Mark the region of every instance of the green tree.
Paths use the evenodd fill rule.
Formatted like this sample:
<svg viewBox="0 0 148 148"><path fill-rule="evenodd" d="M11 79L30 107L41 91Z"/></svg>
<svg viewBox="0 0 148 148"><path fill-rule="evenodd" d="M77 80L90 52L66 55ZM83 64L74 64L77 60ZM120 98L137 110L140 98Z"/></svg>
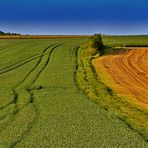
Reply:
<svg viewBox="0 0 148 148"><path fill-rule="evenodd" d="M99 52L101 56L104 52L104 46L102 40L101 34L96 34L90 38L89 43L89 47L93 48L97 50L97 52Z"/></svg>
<svg viewBox="0 0 148 148"><path fill-rule="evenodd" d="M4 35L5 33L2 31L0 31L0 35Z"/></svg>

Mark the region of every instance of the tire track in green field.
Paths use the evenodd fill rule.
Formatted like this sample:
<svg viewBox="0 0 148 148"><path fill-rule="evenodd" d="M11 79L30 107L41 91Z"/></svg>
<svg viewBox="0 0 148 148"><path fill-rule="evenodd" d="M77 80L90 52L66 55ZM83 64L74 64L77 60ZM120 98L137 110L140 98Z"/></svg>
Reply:
<svg viewBox="0 0 148 148"><path fill-rule="evenodd" d="M35 121L33 121L31 125L28 125L28 127L25 133L24 132L20 139L13 143L12 145L13 147L19 143L20 143L23 138L30 132L35 123L37 123L38 117L38 110L36 106L34 105L33 101L34 99L32 90L29 88L25 88L26 90L30 95L30 99L29 103L33 104L34 109L36 114L36 118ZM50 58L54 50L58 47L62 45L63 44L58 44L60 45L57 45L54 47L49 51L47 60L45 64L36 75L34 79L32 79L32 85L34 84L37 79L41 74L49 63L50 62ZM40 63L36 65L36 68L34 69L32 69L34 70L30 72L29 75L28 74L26 78L20 85L25 81L27 81L27 77L29 77L32 72L36 70L35 69L37 69L39 65L41 62L43 58L43 56L41 60L40 61L39 59ZM48 46L44 51L44 54L49 48ZM21 108L22 110L27 104ZM19 92L15 93L18 94ZM18 85L17 87L19 87ZM16 92L16 90L14 91Z"/></svg>
<svg viewBox="0 0 148 148"><path fill-rule="evenodd" d="M18 68L34 60L40 58L44 55L45 51L49 48L55 45L54 43L52 46L51 44L48 48L47 46L47 49L45 49L46 50L41 53L43 54L37 54L32 56L20 61L5 67L1 69L0 70L0 74L4 74L11 71L16 69L17 68Z"/></svg>
<svg viewBox="0 0 148 148"><path fill-rule="evenodd" d="M20 88L22 84L23 85L23 82L27 81L27 79L31 74L34 71L39 67L40 68L39 66L43 59L43 58L45 55L44 53L51 47L53 46L47 46L49 47L45 48L42 54L40 59L38 61L34 68L28 73L23 81L21 81L21 83L14 88L13 91L15 98L14 96L14 101L8 104L14 103L16 107L17 112L14 113L14 117L15 116L22 110L23 110L23 108L27 107L28 103L33 105L34 110L36 114L36 116L35 120L30 123L32 124L29 124L27 130L22 134L20 138L14 142L10 143L11 147L13 147L22 140L24 136L28 133L29 133L37 119L38 113L37 114L37 109L33 103L33 95L32 91L28 88L25 88L27 86L22 86L24 87L23 93L24 92L26 91L30 95L29 98L25 98L31 100L25 104L20 108L18 110L18 101L20 100L19 96L20 94L19 90L20 92L19 86ZM62 45L63 44L59 44L54 47L48 52L48 56L45 63L42 67L38 72L34 78L33 80L32 78L32 85L34 84L37 79L46 67L48 64L49 63L52 52L58 47ZM8 127L4 127L6 128L2 130L4 130ZM7 107L9 106L4 106ZM23 89L22 87L21 89Z"/></svg>
<svg viewBox="0 0 148 148"><path fill-rule="evenodd" d="M34 70L38 67L36 66L40 66L38 65L40 64L42 60L45 55L44 55L47 50L51 47L54 46L53 44L52 46L50 46L45 49L40 57L40 58L36 64L28 73L20 83L18 83L16 87L17 87L23 83L25 80L26 82L26 79L30 76L33 71L36 71ZM50 59L50 57L52 53L54 50L55 49L59 46L63 44L58 44L60 45L57 45L51 49L52 50L48 52L50 53L46 53L49 55L47 59L47 61L44 66L39 72L36 76L32 81L32 84L34 84L34 83L39 76L42 71L44 70L48 63Z"/></svg>
<svg viewBox="0 0 148 148"><path fill-rule="evenodd" d="M33 61L34 60L39 58L40 56L41 55L37 56L37 54L35 57L23 62L23 61L20 62L16 64L12 65L12 67L11 67L7 69L8 68L4 69L1 73L0 71L0 74L4 74L13 70L15 70L20 67L23 66L28 63ZM14 66L14 67L13 68L13 66Z"/></svg>
<svg viewBox="0 0 148 148"><path fill-rule="evenodd" d="M44 49L43 50L42 55L41 53L40 58L36 64L29 72L24 78L21 82L18 83L17 86L14 87L16 87L25 81L26 78L27 80L27 78L35 69L39 64L40 63L42 59L45 54L45 53L47 50L48 49L51 47L55 45L54 43L53 45L51 45L47 47ZM7 107L13 103L15 103L16 102L17 96L14 90L15 89L12 90L14 97L13 96L14 100L13 100L7 104L3 105L5 106L0 107L0 111L1 110ZM48 54L49 54L49 53L48 52Z"/></svg>
<svg viewBox="0 0 148 148"><path fill-rule="evenodd" d="M89 101L88 97L79 89L76 81L77 61L77 48L73 49L68 49L68 47L64 46L63 50L59 49L55 50L51 58L50 62L42 74L36 82L35 87L31 88L34 93L34 102L38 109L39 114L37 123L32 129L29 135L28 135L20 142L14 145L19 148L24 146L29 147L52 147L50 148L59 147L95 147L93 148L104 147L108 148L115 147L119 147L123 146L133 148L137 148L140 146L143 148L147 145L142 141L141 137L132 131L125 125L120 121L112 116L101 107ZM48 79L48 83L44 83ZM39 84L41 87L38 89ZM141 139L141 143L139 142ZM52 80L55 79L55 81Z"/></svg>
<svg viewBox="0 0 148 148"><path fill-rule="evenodd" d="M53 48L52 49L49 54L47 61L43 67L36 76L32 83L34 84L37 79L41 74L43 71L47 66L50 60L51 55L56 48L62 45L63 44L60 44L58 45Z"/></svg>
<svg viewBox="0 0 148 148"><path fill-rule="evenodd" d="M52 48L44 49L42 55L35 64L25 76L23 80L13 87L14 97L14 104L16 105L17 111L14 115L13 121L4 128L2 132L0 130L0 147L7 147L11 148L15 147L20 148L24 147L31 148L42 147L56 148L90 147L99 148L105 147L107 148L122 147L139 148L146 148L146 144L142 141L141 137L132 131L125 125L122 122L115 118L99 106L91 102L85 94L79 89L76 78L76 71L78 70L77 51L77 43L70 42L65 44L55 44Z"/></svg>
<svg viewBox="0 0 148 148"><path fill-rule="evenodd" d="M9 68L12 68L14 66L21 64L21 63L29 61L36 57L42 55L40 54L36 54L34 55L29 57L25 59L21 60L17 62L7 66L0 69L0 71L3 71L6 70L4 71L9 70Z"/></svg>
<svg viewBox="0 0 148 148"><path fill-rule="evenodd" d="M17 87L26 80L29 76L37 67L41 62L43 58L44 57L47 50L51 47L55 45L54 43L53 45L51 45L45 48L41 54L39 59L35 65L26 75L23 80L16 85L16 87ZM47 54L49 54L48 52Z"/></svg>
<svg viewBox="0 0 148 148"><path fill-rule="evenodd" d="M45 53L47 50L48 49L56 44L52 44L54 45L51 45L45 48L42 53L40 57L40 58L36 64L29 72L24 78L24 79L15 86L16 87L12 89L13 94L14 98L13 96L14 100L13 100L7 104L5 104L5 105L0 107L0 110L2 110L7 107L13 103L15 104L17 102L17 98L18 98L16 93L15 92L15 88L17 87L27 79L28 76L29 78L29 76L37 67L40 63L44 55L49 54L50 56L51 52L45 54ZM53 52L54 49L61 45L60 43L60 45L56 45L51 51ZM41 73L43 70L40 71L40 72ZM35 79L37 79L36 77Z"/></svg>
<svg viewBox="0 0 148 148"><path fill-rule="evenodd" d="M38 65L41 61L43 57L45 54L45 53L47 50L48 49L56 44L53 44L49 46L44 49L43 50L39 57L40 57L40 58L36 64L29 72L24 78L22 81L17 84L18 85L14 87L16 87L24 81L25 81L25 80L30 74ZM12 90L14 97L13 96L14 100L12 100L12 101L8 103L3 106L0 107L0 110L2 110L7 107L13 103L17 102L16 101L17 96L16 95L14 89L12 89ZM24 60L20 61L16 63L15 62L16 68L12 68L11 70L13 70L20 67L21 66L23 66L25 64L32 61L32 58L31 61L29 60L30 61L26 61L27 60L29 59L27 58L25 59L25 62ZM20 63L22 64L18 66L17 64L21 62L23 62L25 63ZM4 72L0 73L1 74Z"/></svg>
<svg viewBox="0 0 148 148"><path fill-rule="evenodd" d="M20 68L18 67L25 65L23 64L27 64L27 63L32 61L33 60L34 60L34 58L32 59L29 59L33 57L32 56L30 57L25 59L13 64L8 66L8 67L0 69L0 72L2 70L6 70L1 72L0 73L1 74L3 74L12 70L15 70L16 68ZM15 99L13 100L12 101L8 103L3 106L0 107L0 110L2 110L7 107L13 103L17 102L16 101ZM53 45L51 45L47 47L44 49L43 48L43 52L39 55L41 56L35 57L36 60L36 58L41 57L43 56L45 51L49 48L55 45L54 43ZM16 98L16 95L14 89L12 90L14 97L12 98ZM7 69L7 68L11 68L12 69ZM18 65L19 64L21 65ZM16 67L13 67L14 66ZM26 76L27 78L27 75Z"/></svg>
<svg viewBox="0 0 148 148"><path fill-rule="evenodd" d="M36 117L35 122L34 120L30 126L29 124L29 126L25 133L24 132L20 139L13 143L13 147L17 144L21 142L21 141L24 137L24 135L25 137L27 133L28 135L35 123L36 121L37 123L38 117L38 110L34 104L33 103L34 97L33 98L33 93L30 88L25 88L26 90L30 95L30 99L29 103L33 104L33 106L36 114ZM63 44L58 44L60 45L57 45L54 47L49 51L47 60L46 61L44 66L43 64L43 66L40 70L32 80L32 85L34 84L37 79L41 74L46 67L50 61L50 58L54 50L58 47L62 45ZM39 59L39 63L38 63L34 66L37 66L31 70L29 74L29 76L28 74L25 80L24 78L24 80L20 85L24 82L25 81L27 81L27 79L35 69L37 69L42 60L44 55L40 58L42 59ZM48 46L44 51L44 54L49 48ZM16 94L18 95L19 93L19 91L18 93L15 89ZM25 107L24 105L21 109ZM18 88L19 86L19 85L17 86Z"/></svg>

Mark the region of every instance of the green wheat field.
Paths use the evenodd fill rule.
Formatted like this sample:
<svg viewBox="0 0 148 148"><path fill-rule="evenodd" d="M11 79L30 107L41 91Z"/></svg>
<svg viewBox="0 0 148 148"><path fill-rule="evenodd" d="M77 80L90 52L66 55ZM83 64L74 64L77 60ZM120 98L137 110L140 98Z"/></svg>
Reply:
<svg viewBox="0 0 148 148"><path fill-rule="evenodd" d="M89 99L85 92L81 90L77 82L78 56L78 49L79 45L85 42L88 38L55 38L53 39L1 39L0 42L0 148L48 148L46 147L55 148L115 148L147 148L148 144L146 140L142 138L142 136L132 129L118 118L106 110L100 105L95 103ZM105 44L111 46L126 45L133 44L133 41L127 43L124 38L124 44L123 43L123 39L119 39L120 41L110 37L103 37ZM142 40L143 42L137 45L145 43L144 45L147 46L147 42Z"/></svg>

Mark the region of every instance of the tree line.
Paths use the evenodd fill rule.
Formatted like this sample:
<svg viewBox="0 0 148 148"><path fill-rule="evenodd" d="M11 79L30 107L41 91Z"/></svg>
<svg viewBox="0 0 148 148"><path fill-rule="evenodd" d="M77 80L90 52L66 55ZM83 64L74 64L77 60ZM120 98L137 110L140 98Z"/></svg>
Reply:
<svg viewBox="0 0 148 148"><path fill-rule="evenodd" d="M19 33L13 33L0 31L0 35L22 35Z"/></svg>

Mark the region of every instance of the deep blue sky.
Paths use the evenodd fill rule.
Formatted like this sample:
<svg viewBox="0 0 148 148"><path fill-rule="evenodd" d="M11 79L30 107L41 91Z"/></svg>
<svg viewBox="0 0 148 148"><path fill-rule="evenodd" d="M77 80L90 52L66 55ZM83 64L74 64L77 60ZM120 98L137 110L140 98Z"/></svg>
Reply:
<svg viewBox="0 0 148 148"><path fill-rule="evenodd" d="M96 33L113 34L148 34L148 0L0 0L0 30L4 31L15 32L19 32L25 34L92 34Z"/></svg>

